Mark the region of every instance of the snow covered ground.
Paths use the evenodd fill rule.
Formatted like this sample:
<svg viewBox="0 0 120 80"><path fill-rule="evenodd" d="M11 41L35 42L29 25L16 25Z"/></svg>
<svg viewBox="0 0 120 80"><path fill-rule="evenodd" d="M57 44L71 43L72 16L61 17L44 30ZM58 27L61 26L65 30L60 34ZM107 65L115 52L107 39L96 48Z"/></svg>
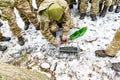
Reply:
<svg viewBox="0 0 120 80"><path fill-rule="evenodd" d="M96 17L98 18L98 20L93 22L89 16L85 17L85 19L84 20L80 20L77 8L78 7L74 5L74 9L71 10L72 17L76 28L73 28L70 32L70 34L79 28L84 27L86 26L88 29L84 36L78 38L71 43L78 42L78 46L80 49L81 50L78 55L79 55L79 59L75 58L76 59L58 59L56 55L59 53L54 51L56 51L55 49L49 50L49 45L51 49L51 47L48 43L43 37L40 32L41 31L36 31L33 25L31 24L29 29L26 32L24 29L24 24L23 22L15 10L17 17L16 21L17 19L18 24L23 31L22 32L22 33L26 40L26 42L24 46L20 46L17 42L17 38L14 36L12 34L9 29L7 22L2 22L5 24L0 28L4 36L9 36L13 39L11 41L7 42L0 42L2 46L3 45L8 46L8 48L6 51L2 52L0 52L0 61L11 63L19 66L24 67L35 70L39 70L40 68L40 64L43 62L47 62L51 64L51 69L52 71L56 63L57 63L57 67L56 68L55 73L57 80L120 80L120 73L118 72L116 72L109 67L111 67L111 63L120 61L120 56L118 52L118 55L116 57L112 58L108 57L104 58L100 58L95 56L94 51L100 49L105 49L106 47L112 39L117 28L120 27L120 13L117 14L113 12L108 12L106 16L103 18ZM19 59L21 55L26 55L24 54L28 54L28 55L27 59L26 59L21 62L20 63L18 59ZM68 56L67 56L68 58L70 57ZM66 46L68 45L63 45Z"/></svg>

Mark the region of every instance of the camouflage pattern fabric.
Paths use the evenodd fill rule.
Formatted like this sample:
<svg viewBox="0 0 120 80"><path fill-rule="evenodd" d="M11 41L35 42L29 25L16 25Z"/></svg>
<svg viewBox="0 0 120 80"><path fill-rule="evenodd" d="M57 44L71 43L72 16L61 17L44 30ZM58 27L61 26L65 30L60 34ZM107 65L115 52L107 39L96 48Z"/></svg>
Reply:
<svg viewBox="0 0 120 80"><path fill-rule="evenodd" d="M41 27L41 32L46 39L50 42L54 44L56 41L56 39L53 35L51 30L56 31L57 31L58 26L57 23L60 23L63 27L62 34L64 35L68 35L68 33L71 27L72 29L73 26L72 19L71 19L69 7L66 1L64 0L44 0L41 4L38 11L39 11L39 13L41 17L41 22L40 29ZM45 8L46 9L53 3L57 3L62 7L64 12L62 18L58 21L52 20L54 19L49 18L49 15L47 15L47 11L45 14L44 10L45 12ZM44 11L44 14L43 13Z"/></svg>
<svg viewBox="0 0 120 80"><path fill-rule="evenodd" d="M74 3L74 0L66 0L69 5Z"/></svg>
<svg viewBox="0 0 120 80"><path fill-rule="evenodd" d="M101 0L100 3L104 3L105 6L111 6L112 2L112 0Z"/></svg>
<svg viewBox="0 0 120 80"><path fill-rule="evenodd" d="M120 0L118 0L118 4L116 5L120 6Z"/></svg>
<svg viewBox="0 0 120 80"><path fill-rule="evenodd" d="M21 30L17 24L16 19L15 13L14 12L14 8L11 8L7 7L3 9L2 12L4 14L6 14L10 16L10 19L8 21L9 27L10 25L10 30L11 30L14 36L19 37L21 36Z"/></svg>
<svg viewBox="0 0 120 80"><path fill-rule="evenodd" d="M99 11L99 4L100 0L92 0L91 5L90 15L91 14L97 14ZM81 0L79 1L80 5L80 12L82 13L86 13L86 11L88 7L88 2L90 1L86 0Z"/></svg>
<svg viewBox="0 0 120 80"><path fill-rule="evenodd" d="M107 55L114 56L118 53L116 52L120 50L120 27L119 27L115 34L114 38L113 39L107 47L105 51Z"/></svg>
<svg viewBox="0 0 120 80"><path fill-rule="evenodd" d="M15 6L19 12L22 17L23 20L26 21L30 20L30 22L34 24L35 27L38 27L39 26L39 22L37 18L35 13L33 13L27 0L25 0L24 3L23 3L19 5L17 5ZM24 16L24 17L23 18L23 16Z"/></svg>
<svg viewBox="0 0 120 80"><path fill-rule="evenodd" d="M37 7L38 9L42 1L45 1L43 0L36 0Z"/></svg>

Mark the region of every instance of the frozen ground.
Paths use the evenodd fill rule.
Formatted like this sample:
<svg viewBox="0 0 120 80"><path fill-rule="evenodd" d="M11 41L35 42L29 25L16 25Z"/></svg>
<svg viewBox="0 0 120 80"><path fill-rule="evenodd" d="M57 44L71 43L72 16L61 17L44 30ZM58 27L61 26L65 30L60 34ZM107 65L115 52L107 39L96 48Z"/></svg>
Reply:
<svg viewBox="0 0 120 80"><path fill-rule="evenodd" d="M75 8L71 10L72 12L72 17L76 28L73 28L70 32L70 34L79 28L84 27L86 26L88 29L84 36L78 38L72 42L70 43L77 44L73 42L78 42L78 47L79 47L81 51L79 53L79 59L75 58L76 59L58 59L56 55L59 52L54 52L57 50L52 49L53 50L49 50L49 46L51 47L48 43L43 37L40 32L41 31L36 31L33 25L31 24L29 29L26 32L24 29L24 24L19 16L17 14L17 20L18 24L21 28L23 31L22 33L26 40L26 42L24 46L19 46L19 44L17 42L17 38L13 36L9 29L7 22L8 21L4 22L4 25L0 28L3 34L3 35L12 37L12 40L9 42L0 42L2 46L3 45L8 46L8 48L6 51L2 52L0 52L0 60L4 62L6 62L17 65L18 66L24 67L35 70L39 70L40 68L40 64L43 62L47 62L51 64L51 69L52 71L54 67L56 62L57 62L57 66L55 72L55 73L57 80L120 80L120 73L118 72L116 72L110 68L112 62L119 62L120 60L120 56L118 52L118 55L116 57L112 58L107 57L105 58L100 58L95 56L94 51L100 49L105 49L106 47L112 39L117 28L120 27L120 13L117 14L113 12L108 12L106 16L103 18L99 18L98 16L98 20L94 22L92 21L91 20L89 16L87 16L84 20L80 20L79 17L79 15L77 11L76 6L73 7ZM27 54L27 58L22 59L22 61L20 61L20 56ZM67 44L63 46L68 46ZM68 58L70 57L68 56L67 56Z"/></svg>

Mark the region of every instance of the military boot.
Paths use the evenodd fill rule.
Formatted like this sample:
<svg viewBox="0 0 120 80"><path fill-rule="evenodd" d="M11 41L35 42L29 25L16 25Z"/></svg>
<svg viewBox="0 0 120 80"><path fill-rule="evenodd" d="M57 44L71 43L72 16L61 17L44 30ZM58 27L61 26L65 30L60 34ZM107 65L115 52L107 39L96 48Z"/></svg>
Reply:
<svg viewBox="0 0 120 80"><path fill-rule="evenodd" d="M106 15L108 8L108 6L104 6L104 7L101 13L100 12L100 17L104 17Z"/></svg>
<svg viewBox="0 0 120 80"><path fill-rule="evenodd" d="M28 30L30 23L31 22L25 22L25 25L24 29L27 30Z"/></svg>
<svg viewBox="0 0 120 80"><path fill-rule="evenodd" d="M120 72L120 62L116 63L112 63L112 67L111 68L116 71Z"/></svg>
<svg viewBox="0 0 120 80"><path fill-rule="evenodd" d="M80 19L83 20L86 15L86 13L81 13L80 15Z"/></svg>
<svg viewBox="0 0 120 80"><path fill-rule="evenodd" d="M115 13L119 13L120 11L120 6L117 6L116 11L115 9Z"/></svg>
<svg viewBox="0 0 120 80"><path fill-rule="evenodd" d="M0 51L4 51L8 48L5 46L1 46L0 44Z"/></svg>
<svg viewBox="0 0 120 80"><path fill-rule="evenodd" d="M95 53L96 56L101 57L115 57L113 56L107 55L105 52L105 50L96 50Z"/></svg>
<svg viewBox="0 0 120 80"><path fill-rule="evenodd" d="M25 42L23 37L21 36L22 37L18 37L18 43L22 46L23 46Z"/></svg>
<svg viewBox="0 0 120 80"><path fill-rule="evenodd" d="M103 4L101 2L99 5L99 14L102 10L102 8Z"/></svg>
<svg viewBox="0 0 120 80"><path fill-rule="evenodd" d="M109 8L109 12L112 12L113 10L114 5L111 5Z"/></svg>
<svg viewBox="0 0 120 80"><path fill-rule="evenodd" d="M0 21L0 28L3 24L2 21L1 23Z"/></svg>
<svg viewBox="0 0 120 80"><path fill-rule="evenodd" d="M92 20L92 21L96 21L97 19L96 15L95 14L91 14L90 16Z"/></svg>
<svg viewBox="0 0 120 80"><path fill-rule="evenodd" d="M2 36L0 39L0 41L8 41L12 39L10 37L6 37Z"/></svg>

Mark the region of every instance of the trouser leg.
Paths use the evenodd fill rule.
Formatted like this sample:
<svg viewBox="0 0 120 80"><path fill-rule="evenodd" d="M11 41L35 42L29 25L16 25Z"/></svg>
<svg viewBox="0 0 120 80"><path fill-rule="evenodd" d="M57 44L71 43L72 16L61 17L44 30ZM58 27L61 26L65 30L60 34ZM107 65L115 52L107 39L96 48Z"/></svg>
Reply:
<svg viewBox="0 0 120 80"><path fill-rule="evenodd" d="M120 50L120 26L119 28L116 32L114 37L110 44L108 45L105 51L107 55L113 56L116 55L118 50Z"/></svg>

